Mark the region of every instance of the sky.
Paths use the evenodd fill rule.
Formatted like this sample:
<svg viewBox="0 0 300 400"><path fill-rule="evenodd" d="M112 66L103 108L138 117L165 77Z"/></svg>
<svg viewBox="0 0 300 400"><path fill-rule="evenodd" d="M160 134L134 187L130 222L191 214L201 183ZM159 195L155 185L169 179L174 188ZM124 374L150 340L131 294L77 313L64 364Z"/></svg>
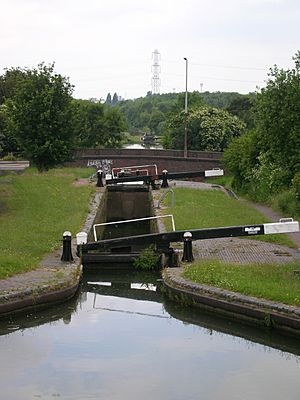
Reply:
<svg viewBox="0 0 300 400"><path fill-rule="evenodd" d="M5 72L5 68L18 67L34 68L41 62L48 64L55 63L55 71L68 78L74 86L74 98L105 100L108 93L116 93L123 98L131 99L143 96L153 89L153 51L159 50L159 93L185 92L186 78L188 91L221 91L245 93L253 92L265 86L269 70L275 64L280 68L287 69L293 66L293 57L300 48L300 0L83 0L0 0L0 76Z"/></svg>

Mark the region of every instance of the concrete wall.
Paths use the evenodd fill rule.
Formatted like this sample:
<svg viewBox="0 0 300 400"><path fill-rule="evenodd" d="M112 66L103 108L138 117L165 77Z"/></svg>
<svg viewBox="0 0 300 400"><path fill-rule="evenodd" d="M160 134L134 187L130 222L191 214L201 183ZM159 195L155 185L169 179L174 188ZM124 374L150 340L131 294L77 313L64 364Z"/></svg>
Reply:
<svg viewBox="0 0 300 400"><path fill-rule="evenodd" d="M93 222L89 231L88 232L88 242L93 242L94 240L93 225L99 223L106 222L107 218L107 191L106 189L103 195L102 194L101 200L99 205ZM97 234L100 238L103 234L104 228L100 227L101 228L97 228Z"/></svg>
<svg viewBox="0 0 300 400"><path fill-rule="evenodd" d="M113 186L108 186L103 195L95 217L94 224L143 218L153 216L154 214L153 201L151 192L147 186L139 185L117 185ZM98 239L108 239L116 237L123 237L141 234L151 233L157 231L157 225L156 221L149 220L114 225L109 225L102 227L97 227L97 235ZM91 229L88 235L88 241L94 241L93 229Z"/></svg>
<svg viewBox="0 0 300 400"><path fill-rule="evenodd" d="M135 191L131 190L123 191L125 190L120 191L116 190L112 191L110 187L108 187L107 210L107 222L114 221L132 219L136 219L151 216L151 199L149 191ZM130 189L130 186L126 186L126 188Z"/></svg>

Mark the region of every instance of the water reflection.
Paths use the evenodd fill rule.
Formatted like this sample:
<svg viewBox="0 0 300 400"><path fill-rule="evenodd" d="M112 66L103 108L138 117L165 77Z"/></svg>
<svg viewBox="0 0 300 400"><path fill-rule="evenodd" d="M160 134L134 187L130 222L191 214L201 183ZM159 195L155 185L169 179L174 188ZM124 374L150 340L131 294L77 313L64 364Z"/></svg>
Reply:
<svg viewBox="0 0 300 400"><path fill-rule="evenodd" d="M300 352L299 341L282 337L269 332L213 317L190 308L185 309L165 299L159 289L160 285L159 276L134 273L112 274L108 272L85 276L81 290L76 298L66 304L48 310L0 322L0 349L2 368L0 379L2 397L11 400L59 397L63 399L142 399L147 400L154 397L160 399L269 399L299 399L300 392L298 356Z"/></svg>

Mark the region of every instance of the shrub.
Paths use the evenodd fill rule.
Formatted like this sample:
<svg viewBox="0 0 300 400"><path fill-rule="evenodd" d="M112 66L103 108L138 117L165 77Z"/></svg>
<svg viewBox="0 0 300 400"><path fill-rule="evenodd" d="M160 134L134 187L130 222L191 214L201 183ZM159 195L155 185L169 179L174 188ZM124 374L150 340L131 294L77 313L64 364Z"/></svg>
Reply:
<svg viewBox="0 0 300 400"><path fill-rule="evenodd" d="M150 245L149 247L142 251L141 255L135 260L133 264L135 268L139 269L148 270L152 270L156 268L158 264L159 258L159 256L155 251L154 245Z"/></svg>
<svg viewBox="0 0 300 400"><path fill-rule="evenodd" d="M14 156L13 153L9 153L1 159L4 161L16 161L17 159L18 158Z"/></svg>
<svg viewBox="0 0 300 400"><path fill-rule="evenodd" d="M300 199L300 172L299 172L297 173L296 173L292 181L293 188L296 194L296 197L299 201Z"/></svg>
<svg viewBox="0 0 300 400"><path fill-rule="evenodd" d="M274 208L284 213L284 215L288 216L289 217L299 217L300 215L300 202L296 195L294 190L286 190L274 196L272 200L272 204Z"/></svg>

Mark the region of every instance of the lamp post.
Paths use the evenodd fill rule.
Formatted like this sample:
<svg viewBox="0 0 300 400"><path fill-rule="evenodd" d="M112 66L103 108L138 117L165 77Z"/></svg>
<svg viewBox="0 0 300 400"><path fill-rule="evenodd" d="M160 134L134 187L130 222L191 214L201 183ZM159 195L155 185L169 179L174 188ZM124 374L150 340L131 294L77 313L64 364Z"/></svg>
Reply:
<svg viewBox="0 0 300 400"><path fill-rule="evenodd" d="M187 89L188 71L188 60L185 56L184 59L186 62L186 78L185 97L185 116L184 135L184 156L185 158L188 157L187 150L187 133L188 123L187 119L188 115L187 94L188 94Z"/></svg>

